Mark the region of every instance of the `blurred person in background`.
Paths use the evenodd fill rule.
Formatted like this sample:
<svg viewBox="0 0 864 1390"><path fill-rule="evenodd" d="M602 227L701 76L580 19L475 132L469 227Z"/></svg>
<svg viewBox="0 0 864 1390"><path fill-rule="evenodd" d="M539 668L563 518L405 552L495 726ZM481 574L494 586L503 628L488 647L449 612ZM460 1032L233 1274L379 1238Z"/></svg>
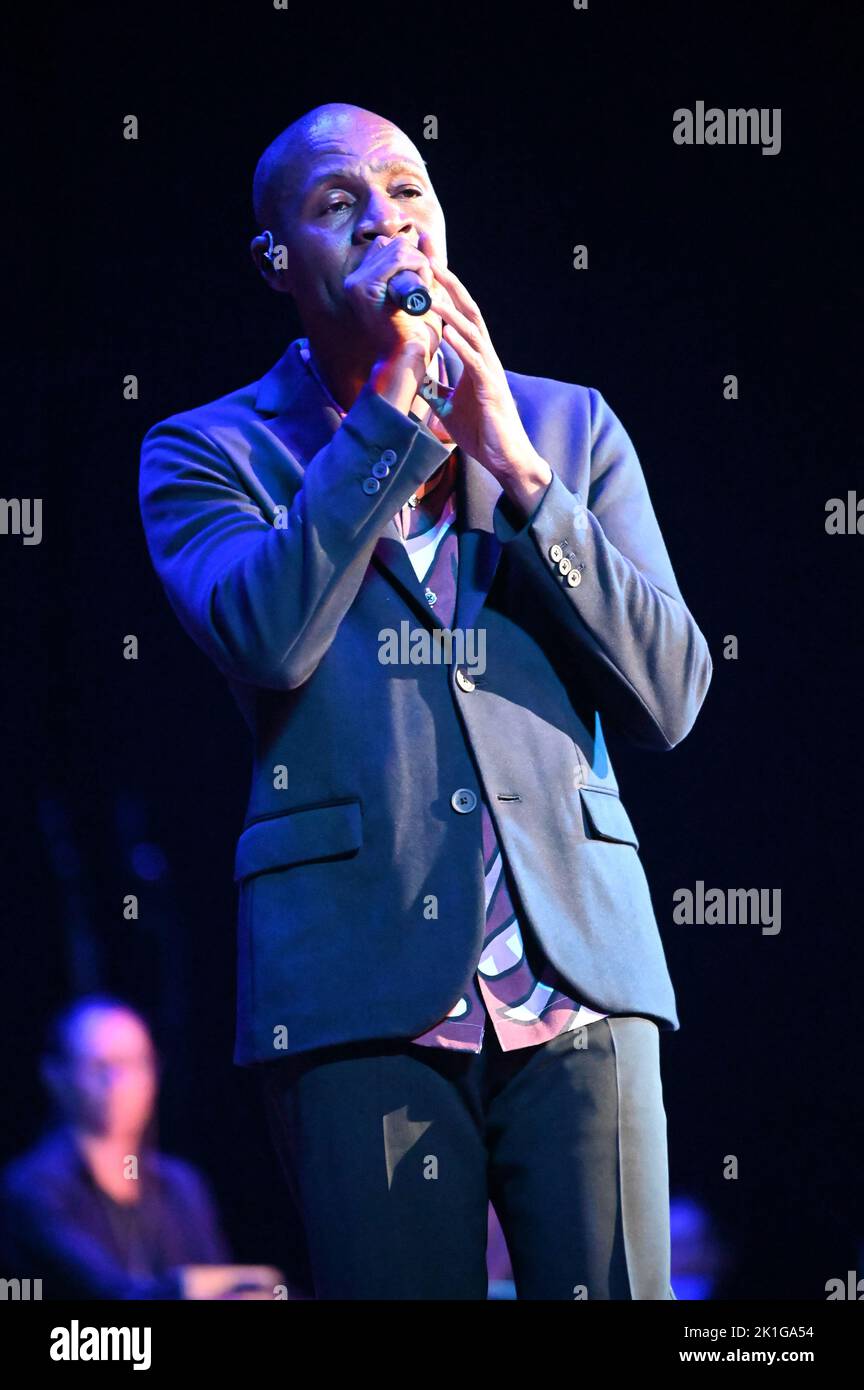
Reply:
<svg viewBox="0 0 864 1390"><path fill-rule="evenodd" d="M228 1297L272 1297L282 1275L270 1268L234 1266L208 1184L188 1162L159 1153L153 1138L161 1065L148 1027L141 1015L117 997L96 994L71 1003L51 1024L39 1071L56 1110L50 1128L30 1151L7 1165L0 1180L0 1223L5 1277L42 1279L43 1298L146 1299L204 1299Z"/></svg>

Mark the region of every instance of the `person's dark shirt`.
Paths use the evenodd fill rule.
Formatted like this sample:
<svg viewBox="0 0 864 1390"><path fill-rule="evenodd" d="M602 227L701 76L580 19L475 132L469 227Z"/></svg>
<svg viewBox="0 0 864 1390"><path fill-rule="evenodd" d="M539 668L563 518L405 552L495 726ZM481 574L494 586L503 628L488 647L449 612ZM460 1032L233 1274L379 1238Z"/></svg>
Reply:
<svg viewBox="0 0 864 1390"><path fill-rule="evenodd" d="M139 1156L139 1197L135 1204L119 1204L97 1185L69 1130L61 1126L45 1135L30 1151L9 1163L0 1176L0 1230L5 1278L41 1279L44 1299L180 1299L179 1265L232 1262L208 1185L189 1163L150 1151Z"/></svg>

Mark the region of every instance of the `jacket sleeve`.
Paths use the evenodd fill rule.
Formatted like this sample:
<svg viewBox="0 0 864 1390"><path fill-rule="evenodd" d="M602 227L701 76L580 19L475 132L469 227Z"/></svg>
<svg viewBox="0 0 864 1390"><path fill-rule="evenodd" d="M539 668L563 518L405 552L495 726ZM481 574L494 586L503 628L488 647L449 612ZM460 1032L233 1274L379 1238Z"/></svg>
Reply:
<svg viewBox="0 0 864 1390"><path fill-rule="evenodd" d="M150 429L142 444L139 498L148 550L174 610L190 636L227 677L255 686L287 690L301 685L314 672L357 593L375 545L387 522L447 456L448 450L434 435L379 396L366 384L332 438L311 460L284 516L269 521L244 486L225 451L187 416L174 416ZM362 486L382 457L390 470L371 494Z"/></svg>
<svg viewBox="0 0 864 1390"><path fill-rule="evenodd" d="M580 680L588 676L600 715L625 738L642 747L669 751L691 731L706 694L713 668L707 642L684 602L650 501L641 465L627 432L600 394L591 389L591 482L587 501L555 474L528 520L519 520L505 496L495 512L495 531L506 546L513 547L524 561L539 594L545 595L560 624L563 641L572 645ZM560 562L567 557L580 576L578 584L561 572Z"/></svg>

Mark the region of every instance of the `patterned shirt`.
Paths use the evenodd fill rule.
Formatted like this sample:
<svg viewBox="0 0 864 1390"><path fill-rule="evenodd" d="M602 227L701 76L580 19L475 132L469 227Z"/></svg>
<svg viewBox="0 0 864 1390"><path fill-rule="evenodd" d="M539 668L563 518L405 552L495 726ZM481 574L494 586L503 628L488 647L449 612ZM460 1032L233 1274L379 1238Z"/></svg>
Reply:
<svg viewBox="0 0 864 1390"><path fill-rule="evenodd" d="M503 1052L547 1041L563 1032L574 1030L606 1016L576 1002L570 995L568 982L545 960L538 944L518 922L507 871L487 802L480 798L485 889L485 924L482 951L476 971L465 982L458 999L445 1018L411 1041L421 1045L476 1052L481 1050L487 1017L491 1020ZM419 582L425 584L425 597L446 624L451 624L455 614L458 559L455 495L452 483L437 523L413 535L416 511L404 542Z"/></svg>

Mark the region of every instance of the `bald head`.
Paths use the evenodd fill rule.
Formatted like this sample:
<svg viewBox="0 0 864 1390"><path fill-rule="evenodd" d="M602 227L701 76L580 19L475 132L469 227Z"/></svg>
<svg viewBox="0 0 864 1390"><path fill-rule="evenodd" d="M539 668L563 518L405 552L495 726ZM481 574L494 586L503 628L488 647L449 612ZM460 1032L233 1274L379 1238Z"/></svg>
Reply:
<svg viewBox="0 0 864 1390"><path fill-rule="evenodd" d="M305 333L323 358L329 344L344 355L351 335L357 335L358 369L367 375L375 343L358 332L355 278L370 249L381 251L399 238L397 247L384 258L392 275L397 263L417 265L416 252L447 264L446 222L423 157L411 139L392 122L374 112L346 103L330 103L314 108L297 119L272 142L258 162L253 187L255 214L260 230L251 240L250 253L259 273L273 291L291 296ZM386 293L371 286L372 297Z"/></svg>
<svg viewBox="0 0 864 1390"><path fill-rule="evenodd" d="M359 138L369 150L385 145L393 152L406 154L423 166L425 162L413 142L392 122L368 110L346 103L333 102L320 105L301 116L282 131L266 149L257 164L253 182L253 202L256 221L261 229L270 228L277 237L285 231L286 220L295 212L303 193L305 180L313 161L327 155L351 155Z"/></svg>

